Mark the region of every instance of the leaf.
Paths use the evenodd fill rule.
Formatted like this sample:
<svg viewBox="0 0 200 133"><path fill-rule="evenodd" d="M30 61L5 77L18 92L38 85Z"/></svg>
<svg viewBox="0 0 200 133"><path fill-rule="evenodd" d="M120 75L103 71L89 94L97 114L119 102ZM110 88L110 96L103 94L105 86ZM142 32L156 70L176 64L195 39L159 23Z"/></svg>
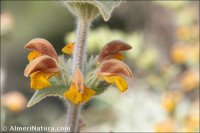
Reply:
<svg viewBox="0 0 200 133"><path fill-rule="evenodd" d="M114 8L118 7L121 3L122 1L119 0L119 1L116 0L114 1L92 0L91 1L88 0L84 1L65 1L65 2L67 6L71 12L78 16L79 13L77 12L81 11L81 12L85 11L85 15L86 13L88 17L88 10L89 12L91 16L97 16L94 14L99 13L103 16L104 21L108 21L110 19L111 15L112 12ZM88 6L90 4L92 5L92 7ZM87 8L83 8L85 7L87 7ZM91 9L91 10L89 9L90 7ZM96 11L97 8L97 13ZM87 3L88 5L86 5ZM83 11L82 9L83 9L84 9ZM86 11L85 9L87 9Z"/></svg>
<svg viewBox="0 0 200 133"><path fill-rule="evenodd" d="M85 59L84 57L84 73L86 76L89 72L90 73L91 70L94 69L95 66L97 62L98 56L90 56L89 59L88 59L87 55Z"/></svg>
<svg viewBox="0 0 200 133"><path fill-rule="evenodd" d="M121 1L100 1L94 0L96 1L86 1L91 4L92 4L97 7L104 20L104 21L108 21L110 19L111 15L112 12L114 8L118 7L121 3Z"/></svg>
<svg viewBox="0 0 200 133"><path fill-rule="evenodd" d="M69 85L64 85L58 82L56 78L54 77L52 77L49 81L51 82L52 86L41 90L36 91L32 97L29 101L27 105L27 107L30 107L34 105L42 100L47 97L50 96L64 97L64 95L63 95L65 91L69 88Z"/></svg>
<svg viewBox="0 0 200 133"><path fill-rule="evenodd" d="M97 60L98 60L98 56L91 56L87 61L87 58L84 59L84 65L85 67L84 72L86 72L85 75L84 80L84 84L88 87L92 89L96 92L95 95L99 95L100 94L106 90L110 84L109 84L104 81L99 79L95 73Z"/></svg>

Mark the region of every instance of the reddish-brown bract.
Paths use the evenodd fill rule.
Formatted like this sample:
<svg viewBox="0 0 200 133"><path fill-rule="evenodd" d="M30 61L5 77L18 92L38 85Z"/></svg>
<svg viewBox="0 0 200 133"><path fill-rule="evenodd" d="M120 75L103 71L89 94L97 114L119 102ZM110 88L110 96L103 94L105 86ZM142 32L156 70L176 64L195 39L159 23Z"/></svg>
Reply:
<svg viewBox="0 0 200 133"><path fill-rule="evenodd" d="M131 46L126 43L123 42L119 40L115 40L113 41L112 41L106 44L103 48L99 55L99 57L98 61L101 62L104 60L107 60L113 58L113 56L122 51L128 50L132 48Z"/></svg>
<svg viewBox="0 0 200 133"><path fill-rule="evenodd" d="M101 63L101 64L98 68L96 72L97 75L101 76L112 75L116 75L128 77L132 77L132 72L128 66L124 63L121 61L114 59L110 59L108 60L107 60Z"/></svg>
<svg viewBox="0 0 200 133"><path fill-rule="evenodd" d="M84 87L83 76L83 75L80 69L77 68L74 73L71 80L74 84L75 82L76 87L79 92L83 92Z"/></svg>
<svg viewBox="0 0 200 133"><path fill-rule="evenodd" d="M34 72L38 71L47 72L58 72L58 70L56 62L54 59L46 55L41 55L43 56L38 57L29 63L25 69L24 74L27 77Z"/></svg>
<svg viewBox="0 0 200 133"><path fill-rule="evenodd" d="M47 55L57 60L57 54L55 50L51 44L51 43L44 39L38 38L34 39L33 39L26 44L24 48L26 48L30 50L34 50L37 51L43 55Z"/></svg>

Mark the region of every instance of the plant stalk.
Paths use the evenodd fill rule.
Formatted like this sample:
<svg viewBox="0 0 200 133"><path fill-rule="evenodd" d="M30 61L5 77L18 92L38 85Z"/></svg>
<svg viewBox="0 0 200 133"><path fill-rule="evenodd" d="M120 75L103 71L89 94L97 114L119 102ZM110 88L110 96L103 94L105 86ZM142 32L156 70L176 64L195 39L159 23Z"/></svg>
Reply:
<svg viewBox="0 0 200 133"><path fill-rule="evenodd" d="M88 32L90 25L90 21L86 21L81 19L80 17L77 22L77 28L76 32L75 47L73 57L73 70L74 72L76 68L80 68L80 69L83 73L83 59L85 58L86 54L86 41Z"/></svg>
<svg viewBox="0 0 200 133"><path fill-rule="evenodd" d="M83 59L85 58L86 54L86 42L89 26L90 28L90 21L86 21L80 18L78 18L77 24L76 35L75 44L75 48L73 52L74 53L73 56L73 72L77 69L75 68L80 68L80 69L83 73ZM67 119L68 117L67 125L70 129L70 132L78 132L79 123L80 115L81 105L79 104L75 104L70 102L68 108L68 114Z"/></svg>

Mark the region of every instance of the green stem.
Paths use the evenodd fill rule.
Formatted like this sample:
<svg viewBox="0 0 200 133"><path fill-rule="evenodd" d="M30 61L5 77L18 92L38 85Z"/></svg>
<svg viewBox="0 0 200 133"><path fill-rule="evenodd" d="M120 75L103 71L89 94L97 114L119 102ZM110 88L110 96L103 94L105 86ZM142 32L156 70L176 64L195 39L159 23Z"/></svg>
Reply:
<svg viewBox="0 0 200 133"><path fill-rule="evenodd" d="M77 23L76 38L75 43L75 47L73 57L73 72L74 72L76 68L80 68L80 69L83 73L83 59L85 58L86 54L86 49L85 51L86 46L86 42L88 31L90 24L90 22L82 20L83 19L78 19ZM79 104L69 103L68 114L68 120L67 125L70 129L70 132L78 132L79 121L81 106L81 104Z"/></svg>

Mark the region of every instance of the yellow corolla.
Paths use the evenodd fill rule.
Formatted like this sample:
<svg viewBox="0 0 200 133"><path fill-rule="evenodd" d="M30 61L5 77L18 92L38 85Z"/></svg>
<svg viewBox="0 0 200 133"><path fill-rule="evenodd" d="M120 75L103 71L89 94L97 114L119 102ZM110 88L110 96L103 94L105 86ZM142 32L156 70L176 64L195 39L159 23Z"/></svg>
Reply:
<svg viewBox="0 0 200 133"><path fill-rule="evenodd" d="M157 123L155 124L154 129L156 133L164 133L171 132L175 132L175 126L174 119L173 118L169 118L165 120Z"/></svg>
<svg viewBox="0 0 200 133"><path fill-rule="evenodd" d="M100 64L96 71L96 75L107 82L108 83L115 85L121 92L125 92L123 91L127 90L128 86L124 77L132 77L132 72L128 66L120 60L123 60L124 58L123 54L119 52L128 50L132 48L131 46L123 42L118 40L114 40L106 44L102 49L102 50L99 55L98 61Z"/></svg>
<svg viewBox="0 0 200 133"><path fill-rule="evenodd" d="M125 92L123 91L127 90L128 86L124 77L128 77L131 78L132 76L132 72L128 66L126 64L119 60L113 59L108 59L110 60L103 61L97 69L96 71L96 75L98 76L107 82L114 85L122 92Z"/></svg>
<svg viewBox="0 0 200 133"><path fill-rule="evenodd" d="M173 47L171 53L170 52L172 60L176 63L179 64L185 63L186 59L186 47L185 47L181 45L175 45L177 46Z"/></svg>
<svg viewBox="0 0 200 133"><path fill-rule="evenodd" d="M51 84L48 80L49 78L57 73L58 73L57 60L57 54L51 43L44 39L37 38L32 40L25 45L25 49L26 48L32 51L28 54L28 59L30 62L25 69L24 74L26 77L30 76L31 84L31 88L37 90L38 90L51 86Z"/></svg>
<svg viewBox="0 0 200 133"><path fill-rule="evenodd" d="M95 91L87 87L83 84L84 80L83 82L83 75L81 71L77 68L74 73L72 77L70 87L64 94L64 95L67 99L75 104L78 104L83 103L89 100L95 93Z"/></svg>
<svg viewBox="0 0 200 133"><path fill-rule="evenodd" d="M74 43L69 43L66 45L65 46L62 50L63 53L71 55L73 53L74 47Z"/></svg>
<svg viewBox="0 0 200 133"><path fill-rule="evenodd" d="M161 103L165 110L169 113L173 113L175 110L177 105L181 98L181 93L177 91L172 91L170 92L171 91L164 93L163 97L162 95L162 99Z"/></svg>

